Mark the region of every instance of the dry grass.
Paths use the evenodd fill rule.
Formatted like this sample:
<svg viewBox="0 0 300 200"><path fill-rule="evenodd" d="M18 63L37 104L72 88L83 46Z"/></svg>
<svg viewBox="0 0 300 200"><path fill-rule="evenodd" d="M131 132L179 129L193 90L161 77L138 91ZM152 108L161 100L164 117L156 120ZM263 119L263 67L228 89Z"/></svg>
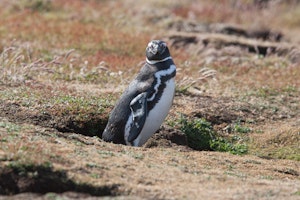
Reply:
<svg viewBox="0 0 300 200"><path fill-rule="evenodd" d="M248 149L248 155L240 156L217 152L195 151L183 146L178 146L163 138L165 129L161 130L156 147L148 148L136 148L105 143L98 138L105 125L109 113L115 101L144 62L144 50L149 40L156 38L168 39L169 35L173 33L169 25L172 21L190 21L206 23L224 23L235 24L248 29L258 29L265 28L283 33L285 43L297 47L300 41L299 32L299 12L300 4L295 1L270 1L268 6L255 4L250 0L236 1L164 1L156 0L144 2L128 1L60 1L21 0L23 1L0 1L0 173L1 181L5 171L11 172L13 166L46 166L54 173L60 171L65 172L69 180L79 183L88 183L94 190L102 186L116 186L108 191L113 195L122 195L126 198L177 199L211 198L220 199L299 199L299 148L300 128L299 116L300 76L299 63L285 55L271 54L264 57L230 46L220 48L193 45L170 48L178 69L175 101L168 118L168 123L178 123L178 113L183 113L191 118L202 117L211 122L215 132L226 138L240 137L239 141L246 142ZM69 194L51 194L34 197L36 198L66 198ZM30 183L35 172L28 171L26 180ZM22 178L24 174L11 174L11 177ZM25 197L16 195L12 199L24 198ZM171 126L171 133L178 130ZM86 193L95 194L86 189Z"/></svg>
<svg viewBox="0 0 300 200"><path fill-rule="evenodd" d="M280 127L276 128L276 131L274 131L274 127L276 127L276 124L268 124L264 127L259 130L264 130L263 133L254 133L251 138L253 140L251 143L252 146L250 148L251 154L253 154L261 157L270 158L274 157L279 158L293 159L294 160L300 161L300 149L298 146L300 129L298 125L299 121L293 121L288 123L282 122ZM263 134L263 138L262 135Z"/></svg>
<svg viewBox="0 0 300 200"><path fill-rule="evenodd" d="M83 137L73 134L61 134L52 129L46 129L23 124L11 131L11 127L17 125L4 121L1 127L1 155L2 165L9 164L16 166L26 163L33 163L37 165L51 165L57 170L65 170L69 177L83 183L93 184L95 186L118 184L118 192L124 195L129 194L133 197L137 196L162 199L171 197L176 199L206 197L231 199L232 195L239 199L243 197L267 199L270 195L276 198L281 198L287 195L292 199L298 198L293 193L297 193L297 163L286 160L268 160L250 156L239 157L228 154L209 152L182 152L171 149L156 148L152 149L126 147L121 145L114 145L105 143L96 138ZM8 142L13 139L14 145ZM282 182L282 178L287 180ZM185 185L190 186L185 189Z"/></svg>

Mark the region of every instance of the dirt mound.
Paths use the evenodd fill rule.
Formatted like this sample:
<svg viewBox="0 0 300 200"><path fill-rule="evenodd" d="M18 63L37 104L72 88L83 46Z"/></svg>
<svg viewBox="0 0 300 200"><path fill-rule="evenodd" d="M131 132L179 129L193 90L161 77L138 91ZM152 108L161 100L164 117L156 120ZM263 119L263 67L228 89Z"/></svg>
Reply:
<svg viewBox="0 0 300 200"><path fill-rule="evenodd" d="M48 112L40 112L39 108L35 109L30 109L19 104L15 102L6 102L0 101L0 117L7 117L9 120L20 123L28 123L45 127L54 128L61 132L72 132L84 135L91 136L100 136L106 125L107 117L103 117L103 115L99 116L91 114L90 117L85 120L78 119L78 115L74 114L56 115L49 110Z"/></svg>
<svg viewBox="0 0 300 200"><path fill-rule="evenodd" d="M226 48L235 48L237 54L241 51L245 53L258 54L263 56L274 55L274 54L280 56L287 57L294 63L299 63L300 51L298 47L283 40L283 33L278 32L267 29L250 30L235 25L215 23L210 24L206 24L188 21L173 21L167 25L167 29L176 31L167 35L165 40L170 41L172 46L178 49L187 49L192 52L196 52L196 54L202 54L213 49L220 51Z"/></svg>
<svg viewBox="0 0 300 200"><path fill-rule="evenodd" d="M266 41L280 42L283 38L283 34L279 32L273 31L267 29L257 30L248 30L242 27L235 25L216 23L207 24L194 22L186 20L184 21L180 20L178 21L174 21L170 22L167 26L168 29L171 29L180 32L201 33L217 33L227 35L237 36L246 38L257 39L261 40Z"/></svg>

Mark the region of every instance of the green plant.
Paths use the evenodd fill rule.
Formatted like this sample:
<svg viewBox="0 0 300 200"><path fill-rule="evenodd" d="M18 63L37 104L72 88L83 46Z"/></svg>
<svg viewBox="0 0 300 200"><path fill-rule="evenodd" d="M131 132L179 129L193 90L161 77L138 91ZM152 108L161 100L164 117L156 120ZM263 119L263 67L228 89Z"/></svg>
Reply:
<svg viewBox="0 0 300 200"><path fill-rule="evenodd" d="M181 115L180 122L180 130L186 134L187 138L188 146L196 150L212 150L210 146L210 141L214 140L215 134L215 133L212 128L211 123L202 118L201 119L197 118L198 119L189 120Z"/></svg>
<svg viewBox="0 0 300 200"><path fill-rule="evenodd" d="M235 124L234 123L233 130L234 132L241 133L247 133L251 132L251 129L249 127L243 126L239 123Z"/></svg>
<svg viewBox="0 0 300 200"><path fill-rule="evenodd" d="M231 139L231 140L219 137L218 138L211 141L210 144L211 148L215 151L225 152L229 152L236 155L240 155L244 154L248 152L248 148L246 144L243 144L235 143L234 139Z"/></svg>
<svg viewBox="0 0 300 200"><path fill-rule="evenodd" d="M238 121L227 126L224 130L228 133L248 133L252 131L252 129L246 126L242 125L240 120L238 120Z"/></svg>
<svg viewBox="0 0 300 200"><path fill-rule="evenodd" d="M188 146L196 150L207 150L214 151L229 152L233 154L239 155L247 153L248 149L247 145L243 142L243 138L236 135L231 136L227 138L223 137L213 130L212 124L205 119L201 118L197 118L189 120L188 118L181 115L177 123L176 121L169 122L169 125L174 126L178 126L181 131L186 134ZM238 131L248 131L248 129L242 129Z"/></svg>

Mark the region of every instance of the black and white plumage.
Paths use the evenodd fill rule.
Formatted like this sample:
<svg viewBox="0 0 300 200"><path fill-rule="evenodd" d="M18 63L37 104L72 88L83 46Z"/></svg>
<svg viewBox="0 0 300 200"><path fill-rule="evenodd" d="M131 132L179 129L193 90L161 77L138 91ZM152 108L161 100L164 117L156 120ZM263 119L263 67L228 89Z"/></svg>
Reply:
<svg viewBox="0 0 300 200"><path fill-rule="evenodd" d="M108 123L102 135L102 139L105 141L110 142L135 146L141 146L158 130L168 113L172 104L175 91L175 83L176 67L173 61L168 48L165 42L158 40L154 40L148 43L146 50L146 62L136 77L124 92L112 111L109 117Z"/></svg>

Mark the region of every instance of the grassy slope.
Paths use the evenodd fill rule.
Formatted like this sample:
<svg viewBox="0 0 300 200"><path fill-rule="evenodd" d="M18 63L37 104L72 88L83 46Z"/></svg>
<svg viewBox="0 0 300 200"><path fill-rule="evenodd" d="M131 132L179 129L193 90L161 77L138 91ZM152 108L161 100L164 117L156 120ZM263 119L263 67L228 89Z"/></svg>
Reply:
<svg viewBox="0 0 300 200"><path fill-rule="evenodd" d="M96 186L109 185L120 185L115 194L129 194L143 197L164 198L192 198L199 195L219 198L223 195L250 198L286 197L295 198L299 197L299 131L299 117L300 75L299 64L292 63L285 57L270 56L265 58L249 55L233 58L222 54L212 62L206 62L207 56L173 48L171 50L179 70L177 78L178 85L175 103L168 120L176 122L178 112L192 116L200 114L211 120L216 116L226 116L225 108L232 110L237 118L226 124L217 124L214 129L221 130L238 122L239 118L248 119L242 125L252 129L244 138L249 146L249 155L241 157L217 152L181 152L177 149L167 148L139 149L103 143L96 138L63 132L72 132L95 135L94 129L102 129L115 100L139 68L139 64L144 58L144 49L149 39L166 36L166 27L169 22L176 19L186 19L207 22L226 22L254 28L264 27L282 31L286 39L292 43L299 43L299 4L293 5L280 4L270 8L260 10L247 1L240 5L232 5L225 1L220 5L213 2L197 4L189 1L184 4L174 1L152 1L147 3L98 1L48 1L25 1L0 3L0 38L1 55L0 66L0 98L2 113L0 124L0 133L1 147L0 151L1 169L5 166L29 164L49 166L55 170L65 170L71 179ZM211 79L199 80L202 75L199 71L204 66L217 72ZM202 95L194 96L184 92L186 88L195 90ZM297 160L265 160L252 155L267 158L279 158ZM205 101L204 96L209 96L213 99ZM247 115L245 109L253 112Z"/></svg>

